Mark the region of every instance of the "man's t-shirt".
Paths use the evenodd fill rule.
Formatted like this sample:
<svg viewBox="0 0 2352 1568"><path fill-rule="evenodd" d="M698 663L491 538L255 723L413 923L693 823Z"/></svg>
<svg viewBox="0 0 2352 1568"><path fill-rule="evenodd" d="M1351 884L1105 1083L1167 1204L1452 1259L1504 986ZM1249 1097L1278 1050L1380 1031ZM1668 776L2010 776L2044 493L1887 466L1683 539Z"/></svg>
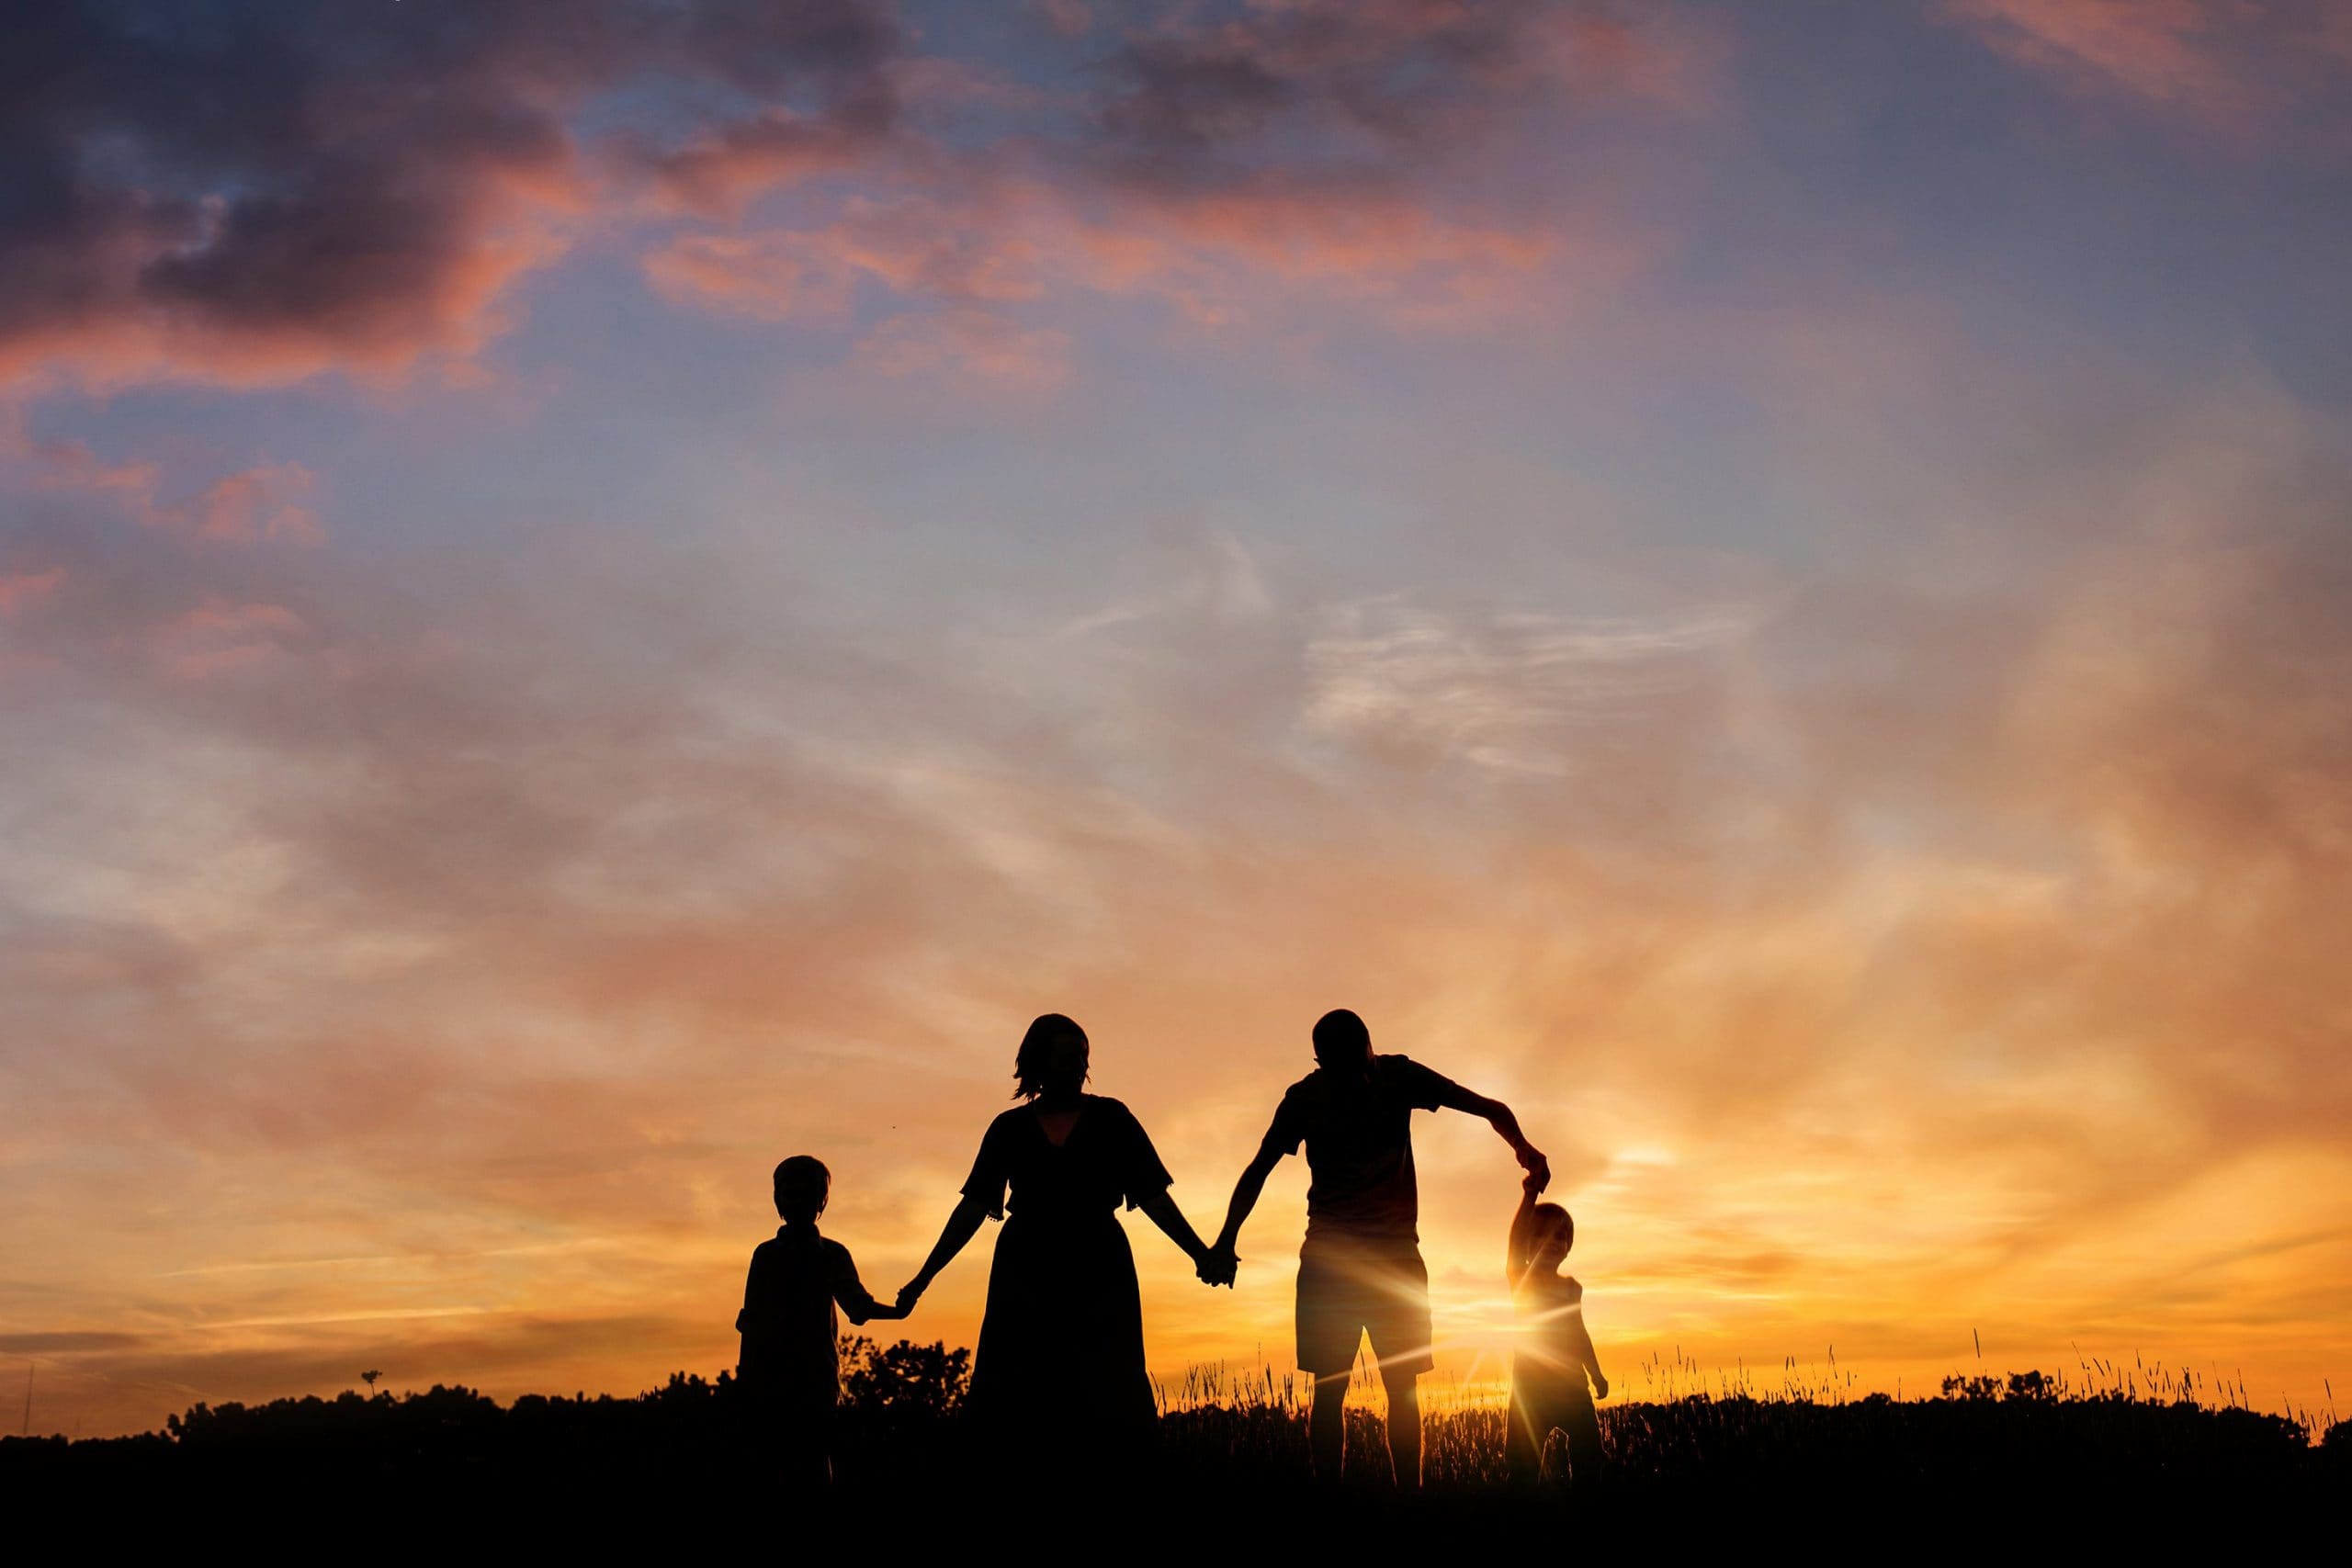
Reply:
<svg viewBox="0 0 2352 1568"><path fill-rule="evenodd" d="M1340 1077L1319 1067L1286 1090L1262 1146L1286 1156L1304 1144L1312 1175L1308 1199L1308 1237L1415 1243L1417 1238L1418 1192L1408 1124L1412 1110L1431 1110L1466 1099L1466 1091L1442 1076L1401 1055L1374 1055L1363 1077Z"/></svg>
<svg viewBox="0 0 2352 1568"><path fill-rule="evenodd" d="M736 1324L741 1338L739 1372L748 1387L773 1396L832 1397L839 1382L836 1303L856 1323L864 1323L878 1305L859 1280L852 1257L842 1245L820 1235L812 1225L786 1224L755 1249L747 1278L744 1303Z"/></svg>

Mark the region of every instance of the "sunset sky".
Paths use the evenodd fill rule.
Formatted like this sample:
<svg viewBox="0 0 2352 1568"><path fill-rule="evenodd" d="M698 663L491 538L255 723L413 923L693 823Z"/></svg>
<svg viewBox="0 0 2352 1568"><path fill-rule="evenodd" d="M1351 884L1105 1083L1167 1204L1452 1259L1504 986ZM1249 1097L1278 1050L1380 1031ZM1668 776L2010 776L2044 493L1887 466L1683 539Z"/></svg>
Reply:
<svg viewBox="0 0 2352 1568"><path fill-rule="evenodd" d="M496 1393L616 1391L732 1364L731 1321L778 1157L816 1153L836 1175L828 1227L886 1293L911 1273L947 1213L1032 1014L1067 1010L1094 1037L1094 1087L1137 1111L1208 1231L1326 1008L1514 1109L1552 1158L1601 1358L1630 1395L1653 1352L1723 1368L1837 1362L1864 1388L2138 1355L2323 1410L2352 1339L2352 8L2229 0L1939 0L1892 5L778 0L61 0L11 24L0 104L0 1428L32 1368L36 1430L141 1430L192 1403L459 1381ZM1499 1269L1517 1170L1482 1124L1418 1120L1442 1376L1487 1378L1510 1342ZM1285 1370L1306 1171L1287 1161L1242 1238L1239 1288L1212 1292L1134 1215L1154 1369L1224 1359ZM932 1291L906 1333L971 1342L993 1229Z"/></svg>

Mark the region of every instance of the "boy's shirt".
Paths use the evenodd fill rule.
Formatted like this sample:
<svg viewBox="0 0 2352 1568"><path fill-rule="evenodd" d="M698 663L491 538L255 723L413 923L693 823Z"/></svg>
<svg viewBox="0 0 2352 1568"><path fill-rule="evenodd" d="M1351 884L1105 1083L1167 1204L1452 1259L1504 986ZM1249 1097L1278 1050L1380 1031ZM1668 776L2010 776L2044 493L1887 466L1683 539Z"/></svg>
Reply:
<svg viewBox="0 0 2352 1568"><path fill-rule="evenodd" d="M819 1234L813 1225L786 1224L754 1250L747 1279L744 1303L736 1324L742 1339L738 1373L748 1385L771 1393L829 1395L839 1392L837 1304L855 1325L865 1323L879 1306L859 1280L848 1249Z"/></svg>

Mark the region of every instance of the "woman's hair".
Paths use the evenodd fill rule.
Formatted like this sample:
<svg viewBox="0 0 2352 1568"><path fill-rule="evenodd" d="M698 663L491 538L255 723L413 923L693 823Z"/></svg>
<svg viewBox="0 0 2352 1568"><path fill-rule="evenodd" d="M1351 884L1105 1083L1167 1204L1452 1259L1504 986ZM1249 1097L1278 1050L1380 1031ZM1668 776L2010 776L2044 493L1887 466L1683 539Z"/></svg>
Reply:
<svg viewBox="0 0 2352 1568"><path fill-rule="evenodd" d="M1563 1251L1573 1248L1575 1228L1573 1220L1568 1211L1559 1204L1546 1201L1533 1206L1534 1226L1532 1234L1539 1244L1555 1233L1558 1233Z"/></svg>
<svg viewBox="0 0 2352 1568"><path fill-rule="evenodd" d="M1036 1017L1025 1033L1017 1053L1014 1072L1016 1079L1015 1100L1035 1100L1051 1087L1046 1080L1050 1053L1055 1045L1074 1042L1083 1059L1090 1047L1084 1030L1073 1020L1057 1012ZM1090 1076L1081 1065L1080 1084Z"/></svg>

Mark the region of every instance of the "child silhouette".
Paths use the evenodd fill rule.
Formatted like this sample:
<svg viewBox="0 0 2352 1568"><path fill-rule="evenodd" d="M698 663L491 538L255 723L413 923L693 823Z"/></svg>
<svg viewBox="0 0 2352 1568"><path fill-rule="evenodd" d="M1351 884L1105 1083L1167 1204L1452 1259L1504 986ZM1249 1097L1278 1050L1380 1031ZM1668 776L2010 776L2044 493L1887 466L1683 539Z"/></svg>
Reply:
<svg viewBox="0 0 2352 1568"><path fill-rule="evenodd" d="M753 1252L736 1327L742 1337L738 1374L752 1404L760 1446L773 1452L789 1486L820 1486L831 1479L831 1428L839 1393L837 1305L854 1323L906 1317L907 1308L879 1303L860 1282L852 1257L843 1246L819 1234L816 1224L829 1200L830 1171L811 1156L795 1156L781 1162L774 1171L775 1206L785 1224Z"/></svg>
<svg viewBox="0 0 2352 1568"><path fill-rule="evenodd" d="M1546 1441L1555 1427L1566 1434L1573 1483L1581 1487L1597 1482L1605 1461L1593 1399L1607 1397L1609 1389L1584 1320L1580 1282L1559 1270L1574 1243L1574 1221L1558 1204L1536 1201L1539 1175L1531 1171L1510 1231L1507 1274L1522 1329L1513 1362L1511 1404L1506 1444L1507 1463L1513 1482L1526 1483L1539 1477Z"/></svg>

